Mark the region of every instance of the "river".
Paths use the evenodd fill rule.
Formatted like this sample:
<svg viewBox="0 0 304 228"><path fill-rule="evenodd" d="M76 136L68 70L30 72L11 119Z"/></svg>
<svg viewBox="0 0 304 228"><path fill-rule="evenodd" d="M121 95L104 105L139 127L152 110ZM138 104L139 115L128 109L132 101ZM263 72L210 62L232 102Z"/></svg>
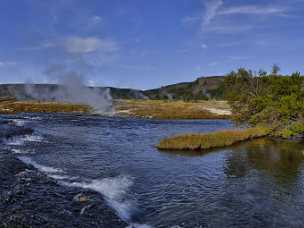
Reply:
<svg viewBox="0 0 304 228"><path fill-rule="evenodd" d="M232 123L226 120L164 121L64 114L24 114L5 118L13 120L17 125L34 129L34 134L15 137L1 144L25 164L31 165L55 181L60 186L65 188L89 190L97 193L103 198L111 210L131 227L299 227L304 225L304 172L303 159L304 147L303 143L266 139L260 139L227 148L204 152L161 152L154 147L162 138L177 134L189 132L207 132L234 127ZM93 207L85 208L93 214L99 212ZM35 197L43 199L44 195ZM57 225L60 227L60 219Z"/></svg>

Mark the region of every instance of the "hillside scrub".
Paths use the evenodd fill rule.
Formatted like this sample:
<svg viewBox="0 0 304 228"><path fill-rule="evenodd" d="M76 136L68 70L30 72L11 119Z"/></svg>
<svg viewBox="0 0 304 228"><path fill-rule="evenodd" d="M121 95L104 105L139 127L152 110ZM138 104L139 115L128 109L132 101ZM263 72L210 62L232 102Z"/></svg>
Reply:
<svg viewBox="0 0 304 228"><path fill-rule="evenodd" d="M175 151L182 150L184 151L189 150L206 150L216 148L224 147L233 145L240 142L248 140L262 137L266 136L270 133L270 129L261 127L256 127L258 128L253 128L233 130L228 130L222 131L203 134L188 134L176 136L162 140L157 147L158 149L163 150L177 150Z"/></svg>
<svg viewBox="0 0 304 228"><path fill-rule="evenodd" d="M232 108L234 120L243 123L248 123L252 126L265 125L274 130L272 135L288 138L301 135L304 133L304 77L297 72L289 76L278 75L279 68L274 65L273 70L269 75L266 71L261 71L257 74L245 69L240 69L236 72L232 72L225 77L225 96Z"/></svg>

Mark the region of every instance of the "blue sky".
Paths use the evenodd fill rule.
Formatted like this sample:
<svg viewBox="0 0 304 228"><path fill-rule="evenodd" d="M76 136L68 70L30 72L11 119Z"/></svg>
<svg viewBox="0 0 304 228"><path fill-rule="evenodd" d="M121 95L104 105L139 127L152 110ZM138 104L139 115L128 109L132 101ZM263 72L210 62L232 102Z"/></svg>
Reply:
<svg viewBox="0 0 304 228"><path fill-rule="evenodd" d="M74 71L83 75L88 84L146 89L183 81L190 81L200 76L215 75L222 75L240 67L269 70L272 64L278 64L284 74L296 71L304 72L304 41L304 0L152 0L43 0L0 0L0 27L1 31L0 42L0 82L52 82L52 78L48 75L49 70L59 66L65 71Z"/></svg>

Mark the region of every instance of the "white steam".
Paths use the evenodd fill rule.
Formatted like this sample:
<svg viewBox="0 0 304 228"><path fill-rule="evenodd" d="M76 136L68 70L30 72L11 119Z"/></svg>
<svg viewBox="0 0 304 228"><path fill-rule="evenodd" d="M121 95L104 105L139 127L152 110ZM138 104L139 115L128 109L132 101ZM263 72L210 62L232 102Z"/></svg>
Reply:
<svg viewBox="0 0 304 228"><path fill-rule="evenodd" d="M79 104L83 104L91 106L95 112L102 113L112 113L112 98L109 89L97 88L90 87L86 86L86 81L82 75L74 71L70 71L66 70L64 66L58 65L52 65L46 72L47 77L50 82L59 85L57 86L51 86L40 88L35 85L28 84L26 87L26 92L30 97L38 100L51 101L56 101Z"/></svg>

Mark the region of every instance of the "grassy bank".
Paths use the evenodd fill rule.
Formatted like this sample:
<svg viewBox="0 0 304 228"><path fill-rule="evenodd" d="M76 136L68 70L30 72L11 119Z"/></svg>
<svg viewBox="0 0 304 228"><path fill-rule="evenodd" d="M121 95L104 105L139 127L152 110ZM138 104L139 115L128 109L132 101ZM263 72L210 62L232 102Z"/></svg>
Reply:
<svg viewBox="0 0 304 228"><path fill-rule="evenodd" d="M201 101L191 102L177 101L155 100L119 100L115 105L116 113L121 116L127 116L148 118L163 119L224 119L229 118L231 113L229 105L224 101Z"/></svg>
<svg viewBox="0 0 304 228"><path fill-rule="evenodd" d="M270 132L270 130L266 128L256 127L258 128L253 128L238 130L228 130L210 133L202 134L187 134L173 137L162 140L157 147L158 149L163 150L204 150L222 147L229 146L244 141L256 138L267 136Z"/></svg>
<svg viewBox="0 0 304 228"><path fill-rule="evenodd" d="M85 113L90 112L90 107L85 105L75 104L64 103L54 102L50 102L28 101L17 101L10 99L12 100L4 100L0 101L0 113L3 114L11 114L23 112L40 112L38 113L48 112L52 113L53 112L76 112Z"/></svg>

